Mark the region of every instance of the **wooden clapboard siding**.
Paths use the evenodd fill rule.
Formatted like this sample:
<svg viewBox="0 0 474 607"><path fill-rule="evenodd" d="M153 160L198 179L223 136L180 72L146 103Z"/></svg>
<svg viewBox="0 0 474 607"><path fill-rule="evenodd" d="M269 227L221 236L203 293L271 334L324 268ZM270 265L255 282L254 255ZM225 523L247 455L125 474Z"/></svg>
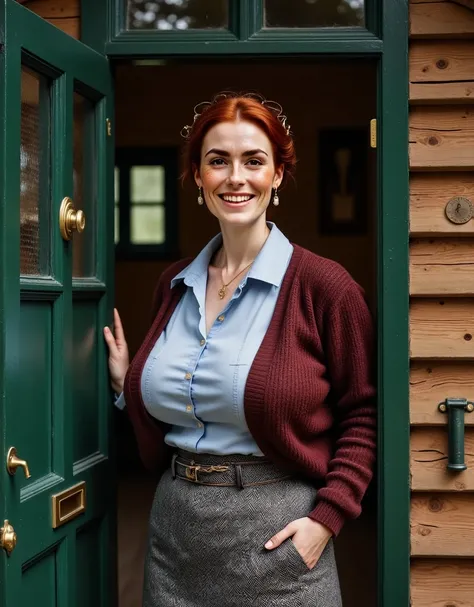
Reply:
<svg viewBox="0 0 474 607"><path fill-rule="evenodd" d="M465 438L465 462L467 466L467 470L457 473L451 473L447 471L448 445L448 435L445 425L431 428L413 427L411 434L410 446L411 462L411 488L415 491L474 491L474 427L466 427ZM473 417L474 413L470 413L465 417ZM446 425L447 419L444 413L444 420Z"/></svg>
<svg viewBox="0 0 474 607"><path fill-rule="evenodd" d="M410 167L413 170L474 170L474 108L470 106L459 106L439 106L433 107L415 106L411 108L409 130L409 145Z"/></svg>
<svg viewBox="0 0 474 607"><path fill-rule="evenodd" d="M462 225L457 225L449 221L445 214L446 203L454 196L464 196L474 201L474 179L470 173L411 173L410 178L410 235L414 237L419 236L474 236L474 225L471 221Z"/></svg>
<svg viewBox="0 0 474 607"><path fill-rule="evenodd" d="M427 299L413 298L410 307L410 355L412 359L465 359L472 360L474 365L474 298L450 299Z"/></svg>
<svg viewBox="0 0 474 607"><path fill-rule="evenodd" d="M76 39L80 39L80 0L22 0L22 4L26 7Z"/></svg>
<svg viewBox="0 0 474 607"><path fill-rule="evenodd" d="M474 461L474 413L465 414L465 458L467 470L453 474L446 469L448 444L447 415L439 412L437 405L448 397L474 398L474 220L462 225L452 224L445 215L446 203L455 196L463 196L474 202L474 22L474 11L469 10L470 0L450 1L410 0L410 130L409 134L410 180L410 415L411 431L410 451L411 507L411 607L474 607Z"/></svg>
<svg viewBox="0 0 474 607"><path fill-rule="evenodd" d="M474 82L456 82L452 83L448 82L434 83L414 83L410 82L409 87L410 102L412 105L419 104L453 104L474 103Z"/></svg>
<svg viewBox="0 0 474 607"><path fill-rule="evenodd" d="M411 173L410 180L410 236L474 236L474 222L469 222L462 225L455 225L447 219L445 212L446 203L454 196L464 196L474 201L474 179L472 173Z"/></svg>
<svg viewBox="0 0 474 607"><path fill-rule="evenodd" d="M441 41L420 41L410 43L409 66L409 74L410 82L420 83L427 82L443 82L474 81L474 40L463 40L455 41L447 40ZM474 11L472 12L472 21L474 26ZM473 26L472 36L474 36L474 28ZM465 11L470 15L470 11Z"/></svg>
<svg viewBox="0 0 474 607"><path fill-rule="evenodd" d="M409 64L410 100L411 104L448 105L466 104L474 103L474 33L469 33L470 39L460 40L413 40L410 45ZM474 13L460 7L454 7L466 11L474 22ZM430 9L431 4L418 5Z"/></svg>
<svg viewBox="0 0 474 607"><path fill-rule="evenodd" d="M411 570L411 607L474 607L474 559L436 559L427 560L417 560L413 562Z"/></svg>
<svg viewBox="0 0 474 607"><path fill-rule="evenodd" d="M413 40L421 38L425 39L434 38L441 39L446 38L451 39L459 37L468 37L474 33L474 13L467 8L450 2L432 2L426 3L413 4L410 11L410 36Z"/></svg>
<svg viewBox="0 0 474 607"><path fill-rule="evenodd" d="M434 494L414 492L412 496L411 505L411 548L412 556L424 556L428 557L441 556L474 557L474 519L473 494L465 492L438 493Z"/></svg>
<svg viewBox="0 0 474 607"><path fill-rule="evenodd" d="M474 0L451 0L455 3L466 7L474 11Z"/></svg>
<svg viewBox="0 0 474 607"><path fill-rule="evenodd" d="M410 371L410 421L413 426L421 425L429 426L446 425L446 415L439 412L438 406L447 396L454 397L474 398L474 364L469 361L412 361ZM466 425L474 425L474 412L465 416Z"/></svg>
<svg viewBox="0 0 474 607"><path fill-rule="evenodd" d="M474 296L474 239L416 239L411 241L410 248L410 294L422 296L452 295L461 296Z"/></svg>

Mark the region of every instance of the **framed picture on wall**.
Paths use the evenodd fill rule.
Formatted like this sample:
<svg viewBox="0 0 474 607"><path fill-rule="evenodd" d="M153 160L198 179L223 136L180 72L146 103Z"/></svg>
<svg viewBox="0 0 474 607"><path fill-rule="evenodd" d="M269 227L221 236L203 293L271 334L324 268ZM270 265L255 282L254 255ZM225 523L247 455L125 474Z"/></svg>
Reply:
<svg viewBox="0 0 474 607"><path fill-rule="evenodd" d="M334 128L321 130L319 134L319 175L320 185L319 216L320 234L325 235L362 235L367 231L368 183L368 134L366 128Z"/></svg>

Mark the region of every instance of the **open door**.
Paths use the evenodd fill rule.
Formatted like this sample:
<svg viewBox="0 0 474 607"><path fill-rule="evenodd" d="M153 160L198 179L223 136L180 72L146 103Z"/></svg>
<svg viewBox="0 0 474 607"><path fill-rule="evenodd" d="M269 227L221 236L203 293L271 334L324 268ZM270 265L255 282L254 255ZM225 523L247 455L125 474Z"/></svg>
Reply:
<svg viewBox="0 0 474 607"><path fill-rule="evenodd" d="M107 355L101 328L110 322L112 302L113 240L113 139L111 135L112 79L107 59L52 26L12 0L3 0L0 21L2 79L0 168L0 342L1 456L0 490L2 499L1 604L7 607L25 607L38 604L49 607L100 606L115 605L115 521L114 464L110 457L111 400L107 377Z"/></svg>

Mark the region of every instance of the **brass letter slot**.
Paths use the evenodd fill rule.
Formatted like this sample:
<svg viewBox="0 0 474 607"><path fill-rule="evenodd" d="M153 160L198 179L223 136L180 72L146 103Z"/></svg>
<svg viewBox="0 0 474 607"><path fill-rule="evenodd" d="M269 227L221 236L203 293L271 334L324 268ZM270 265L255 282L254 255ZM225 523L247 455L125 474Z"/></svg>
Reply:
<svg viewBox="0 0 474 607"><path fill-rule="evenodd" d="M85 482L82 482L62 492L52 496L52 527L57 528L73 519L86 510L86 486Z"/></svg>

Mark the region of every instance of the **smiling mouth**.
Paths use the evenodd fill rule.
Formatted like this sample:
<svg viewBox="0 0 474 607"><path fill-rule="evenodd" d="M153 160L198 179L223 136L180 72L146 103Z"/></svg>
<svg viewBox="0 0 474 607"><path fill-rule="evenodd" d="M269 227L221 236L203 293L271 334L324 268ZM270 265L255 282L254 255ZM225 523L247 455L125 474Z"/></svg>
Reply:
<svg viewBox="0 0 474 607"><path fill-rule="evenodd" d="M231 195L223 194L218 196L226 202L231 203L242 203L250 201L255 196L253 195L248 194L240 195Z"/></svg>

